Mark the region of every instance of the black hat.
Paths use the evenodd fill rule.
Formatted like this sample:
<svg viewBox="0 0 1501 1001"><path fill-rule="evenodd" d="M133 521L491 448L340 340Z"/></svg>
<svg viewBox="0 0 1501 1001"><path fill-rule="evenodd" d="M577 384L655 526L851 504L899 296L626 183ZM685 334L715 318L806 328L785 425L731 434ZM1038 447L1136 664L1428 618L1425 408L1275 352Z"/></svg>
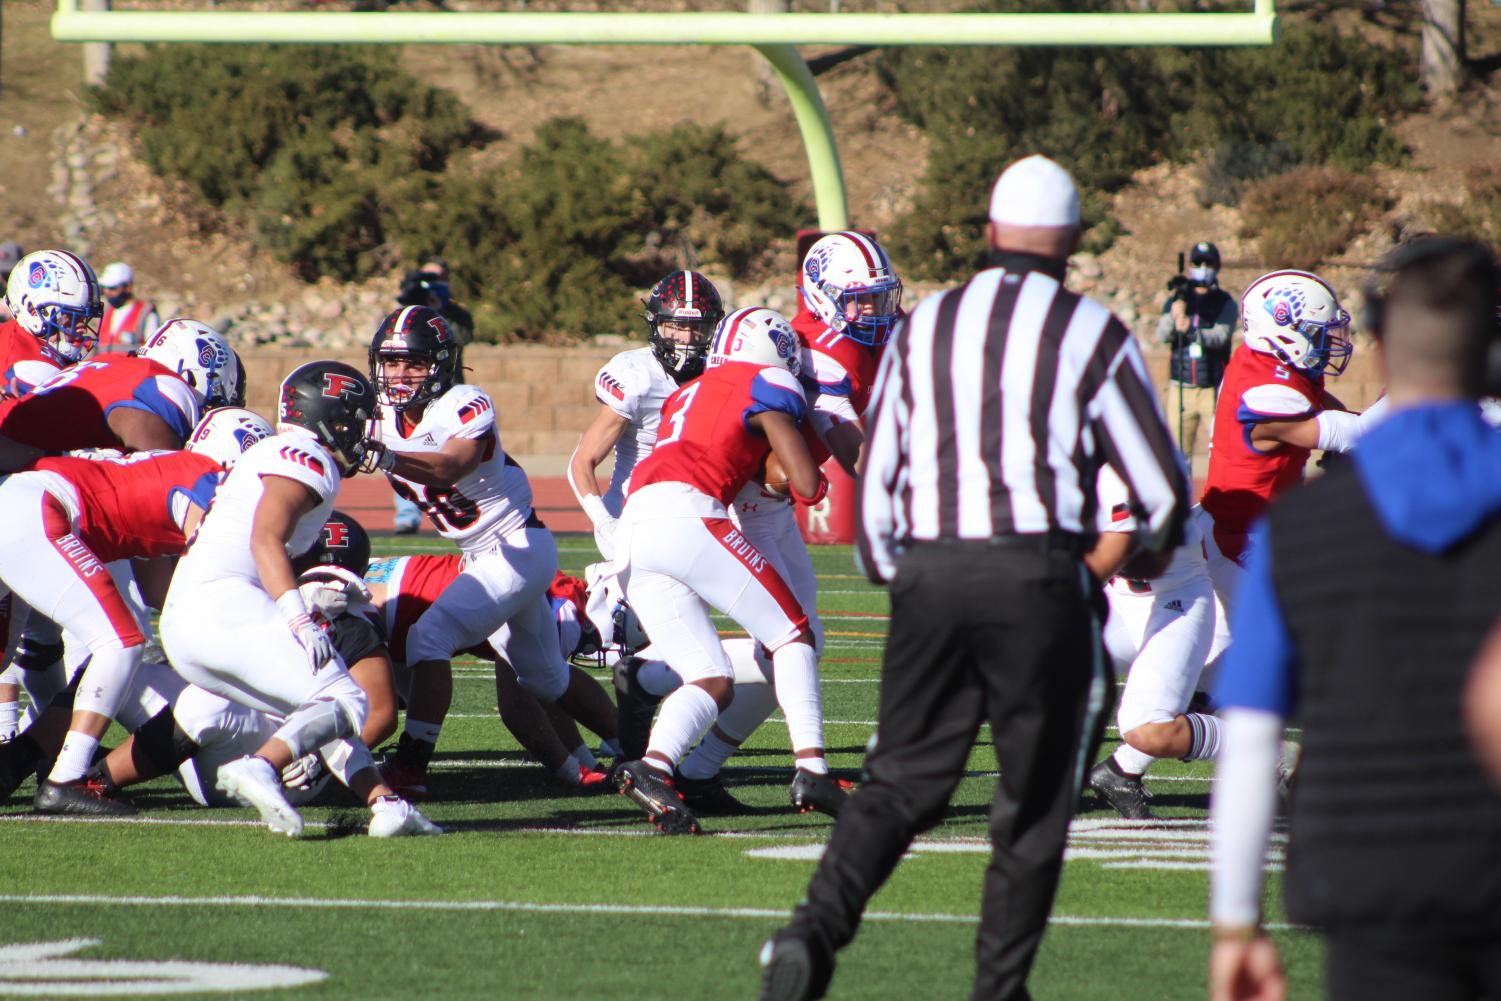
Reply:
<svg viewBox="0 0 1501 1001"><path fill-rule="evenodd" d="M1222 264L1218 249L1213 243L1206 241L1199 241L1192 249L1189 259L1190 264L1196 266L1207 266L1218 270Z"/></svg>

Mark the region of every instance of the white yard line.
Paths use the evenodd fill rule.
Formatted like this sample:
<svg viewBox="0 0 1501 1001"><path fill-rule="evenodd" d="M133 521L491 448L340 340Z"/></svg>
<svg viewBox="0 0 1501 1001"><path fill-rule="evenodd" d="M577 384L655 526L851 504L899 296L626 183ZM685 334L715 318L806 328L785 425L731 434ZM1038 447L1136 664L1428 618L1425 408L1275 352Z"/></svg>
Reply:
<svg viewBox="0 0 1501 1001"><path fill-rule="evenodd" d="M610 903L551 903L493 900L407 900L336 898L237 896L144 896L88 894L0 894L0 904L132 907L236 907L301 909L477 912L518 912L523 913L641 915L769 920L786 919L790 912L785 908L723 908L692 906ZM1209 921L1201 919L1062 915L1052 915L1050 923L1067 926L1208 929ZM872 911L865 914L863 920L905 923L927 923L973 925L978 920L976 915L937 913ZM1274 922L1266 927L1279 930L1290 926Z"/></svg>

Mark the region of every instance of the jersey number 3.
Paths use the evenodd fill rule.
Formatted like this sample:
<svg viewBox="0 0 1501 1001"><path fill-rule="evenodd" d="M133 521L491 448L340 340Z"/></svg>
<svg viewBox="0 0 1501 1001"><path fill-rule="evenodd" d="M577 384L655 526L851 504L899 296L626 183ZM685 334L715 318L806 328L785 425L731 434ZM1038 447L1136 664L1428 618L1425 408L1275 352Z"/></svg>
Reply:
<svg viewBox="0 0 1501 1001"><path fill-rule="evenodd" d="M664 417L668 423L669 432L665 437L659 436L656 445L661 446L677 441L681 436L685 426L687 413L700 387L700 383L694 382L687 387L675 401L675 408L669 417L664 409Z"/></svg>

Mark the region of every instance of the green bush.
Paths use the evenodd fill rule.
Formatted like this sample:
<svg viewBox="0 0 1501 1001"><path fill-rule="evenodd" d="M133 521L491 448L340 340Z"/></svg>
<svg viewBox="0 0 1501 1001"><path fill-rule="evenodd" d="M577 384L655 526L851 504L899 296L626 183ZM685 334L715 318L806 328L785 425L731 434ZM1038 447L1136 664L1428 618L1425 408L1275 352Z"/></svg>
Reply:
<svg viewBox="0 0 1501 1001"><path fill-rule="evenodd" d="M1242 201L1242 236L1254 238L1261 256L1268 266L1310 269L1341 252L1391 205L1391 199L1374 179L1339 167L1303 167L1249 185Z"/></svg>
<svg viewBox="0 0 1501 1001"><path fill-rule="evenodd" d="M523 338L569 339L588 334L639 330L642 291L672 268L714 266L738 275L757 272L771 248L808 220L810 209L787 196L784 186L761 167L739 156L732 138L721 129L684 125L663 134L628 139L619 145L591 134L580 119L556 119L539 127L535 141L507 171L478 178L450 178L417 225L406 226L402 247L409 260L440 251L454 268L458 292L476 304L477 335L484 340Z"/></svg>
<svg viewBox="0 0 1501 1001"><path fill-rule="evenodd" d="M1108 216L1108 195L1123 186L1135 171L1160 160L1190 161L1212 150L1278 149L1237 176L1227 162L1216 168L1216 198L1234 196L1247 179L1297 162L1330 163L1353 169L1375 162L1397 162L1403 150L1385 123L1419 99L1411 68L1401 56L1311 22L1293 21L1276 47L1227 50L1164 49L894 48L882 52L877 72L892 92L900 114L927 132L931 150L924 186L909 214L892 229L891 240L896 259L916 277L949 281L983 263L981 232L988 187L1007 162L1036 151L1052 156L1071 171L1083 190L1087 248L1104 249L1120 227ZM1028 9L1022 0L991 0L980 9L1002 11ZM1109 10L1122 7L1110 0L1088 0L1073 9Z"/></svg>
<svg viewBox="0 0 1501 1001"><path fill-rule="evenodd" d="M456 152L476 141L480 133L461 104L450 95L419 84L400 69L395 51L337 46L165 46L140 57L114 60L104 86L92 93L98 110L132 120L146 161L157 172L184 180L213 206L250 220L269 248L306 278L328 275L348 280L367 276L378 264L379 251L389 238L390 205L421 197Z"/></svg>

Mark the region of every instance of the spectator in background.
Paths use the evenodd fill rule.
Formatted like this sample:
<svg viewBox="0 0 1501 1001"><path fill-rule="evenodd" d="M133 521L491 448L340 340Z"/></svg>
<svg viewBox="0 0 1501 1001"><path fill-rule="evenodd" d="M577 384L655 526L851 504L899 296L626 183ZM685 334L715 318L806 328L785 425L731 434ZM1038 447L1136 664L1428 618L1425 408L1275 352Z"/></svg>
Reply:
<svg viewBox="0 0 1501 1001"><path fill-rule="evenodd" d="M24 250L18 242L11 240L0 242L0 288L6 287L11 272L24 255ZM13 317L0 295L0 323L4 323Z"/></svg>
<svg viewBox="0 0 1501 1001"><path fill-rule="evenodd" d="M161 324L154 304L134 297L134 270L125 262L115 261L106 266L99 279L105 304L97 353L126 353L141 347Z"/></svg>
<svg viewBox="0 0 1501 1001"><path fill-rule="evenodd" d="M1238 314L1235 299L1217 285L1220 255L1214 244L1201 240L1191 250L1187 275L1176 275L1168 284L1173 293L1164 305L1157 329L1158 340L1172 346L1170 379L1177 392L1170 395L1167 408L1169 424L1191 469L1201 427L1206 437L1214 415L1217 391L1231 352L1232 337Z"/></svg>
<svg viewBox="0 0 1501 1001"><path fill-rule="evenodd" d="M1501 614L1501 436L1482 420L1478 406L1493 340L1496 264L1484 245L1451 238L1429 238L1409 245L1388 258L1368 292L1377 360L1387 375L1389 414L1363 437L1349 460L1273 504L1253 534L1230 647L1214 696L1222 714L1222 743L1211 814L1213 833L1211 999L1285 997L1286 987L1276 948L1260 930L1261 873L1276 808L1276 769L1284 721L1295 713L1304 726L1301 760L1291 799L1285 898L1288 917L1324 935L1326 995L1333 1001L1501 998L1501 795L1466 742L1460 707L1470 665Z"/></svg>
<svg viewBox="0 0 1501 1001"><path fill-rule="evenodd" d="M432 257L427 259L417 271L409 272L404 278L396 298L400 306L423 306L438 311L448 323L454 340L457 345L457 356L454 368L457 384L464 381L463 348L472 341L474 332L473 316L469 311L452 300L449 265L442 257ZM395 499L395 531L399 534L412 534L419 530L422 515L416 504L398 495Z"/></svg>

